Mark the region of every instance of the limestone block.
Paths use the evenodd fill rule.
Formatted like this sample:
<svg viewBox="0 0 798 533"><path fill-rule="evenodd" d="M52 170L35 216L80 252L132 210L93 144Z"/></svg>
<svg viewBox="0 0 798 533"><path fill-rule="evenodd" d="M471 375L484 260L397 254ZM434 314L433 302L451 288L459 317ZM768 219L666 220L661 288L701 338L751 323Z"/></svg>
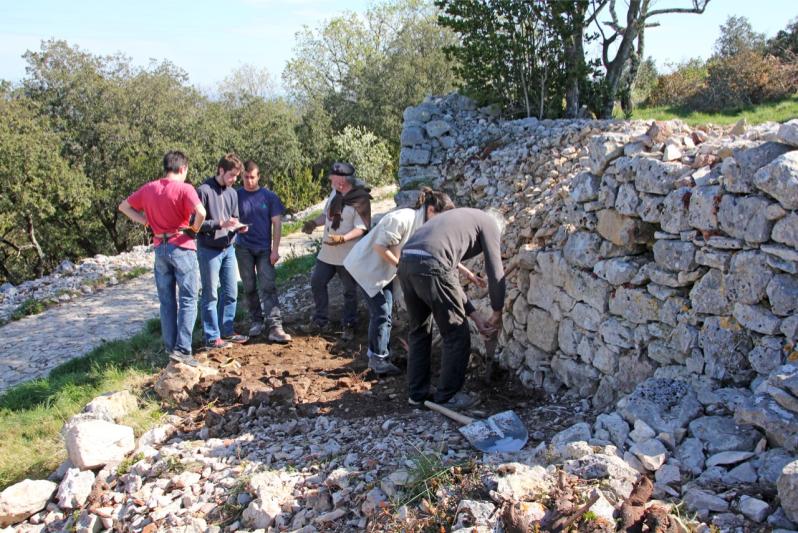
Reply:
<svg viewBox="0 0 798 533"><path fill-rule="evenodd" d="M609 347L599 343L594 353L591 363L592 365L603 373L609 375L615 375L618 369L619 357L615 351Z"/></svg>
<svg viewBox="0 0 798 533"><path fill-rule="evenodd" d="M777 483L778 495L786 515L792 521L798 523L798 460L786 465L782 471Z"/></svg>
<svg viewBox="0 0 798 533"><path fill-rule="evenodd" d="M101 418L111 421L117 421L138 408L138 403L136 397L126 390L103 394L95 398L85 406L84 411L88 413L102 414Z"/></svg>
<svg viewBox="0 0 798 533"><path fill-rule="evenodd" d="M634 454L646 469L653 472L659 469L667 460L669 455L664 445L656 437L642 442L634 444L629 451Z"/></svg>
<svg viewBox="0 0 798 533"><path fill-rule="evenodd" d="M649 378L638 382L633 392L619 401L617 405L617 410L629 423L635 423L639 420L643 421L656 431L660 433L673 433L678 430L685 428L689 422L701 413L703 409L697 398L695 391L688 384L681 380L668 378ZM622 362L621 369L625 366Z"/></svg>
<svg viewBox="0 0 798 533"><path fill-rule="evenodd" d="M646 348L646 352L649 358L657 362L661 365L665 366L677 361L680 359L678 352L665 342L660 340L656 340L649 343Z"/></svg>
<svg viewBox="0 0 798 533"><path fill-rule="evenodd" d="M681 163L671 162L662 162L645 155L635 156L633 164L636 172L635 179L635 186L637 191L647 193L663 195L667 195L675 188L674 183L680 177L689 173L690 169Z"/></svg>
<svg viewBox="0 0 798 533"><path fill-rule="evenodd" d="M637 212L641 219L646 222L653 223L660 223L661 217L662 217L664 196L644 194L640 194L640 204L638 205Z"/></svg>
<svg viewBox="0 0 798 533"><path fill-rule="evenodd" d="M788 340L793 342L798 341L798 315L794 314L782 320L780 327L780 331Z"/></svg>
<svg viewBox="0 0 798 533"><path fill-rule="evenodd" d="M743 251L735 254L732 258L730 265L730 272L723 277L728 296L733 302L748 304L756 304L765 296L767 287L773 277L773 273L767 262L766 254L756 251Z"/></svg>
<svg viewBox="0 0 798 533"><path fill-rule="evenodd" d="M593 268L600 256L599 250L601 246L602 240L599 236L591 232L585 231L577 231L569 236L563 249L563 256L568 263L572 265L584 268Z"/></svg>
<svg viewBox="0 0 798 533"><path fill-rule="evenodd" d="M748 424L761 428L766 434L769 441L793 453L798 452L798 425L796 421L796 416L785 409L768 393L757 393L753 399L740 405L735 409L734 416L735 421L740 424Z"/></svg>
<svg viewBox="0 0 798 533"><path fill-rule="evenodd" d="M705 416L694 419L689 425L690 434L703 442L705 450L711 455L728 451L740 451L747 452L752 451L761 438L761 434L751 426L738 425L732 417L720 416Z"/></svg>
<svg viewBox="0 0 798 533"><path fill-rule="evenodd" d="M705 515L710 512L726 512L729 508L729 504L722 498L710 492L695 488L690 488L685 493L683 499L688 509L695 512Z"/></svg>
<svg viewBox="0 0 798 533"><path fill-rule="evenodd" d="M613 412L608 414L605 413L599 414L594 425L594 434L596 438L610 441L619 448L623 448L625 442L630 430L629 426L618 413Z"/></svg>
<svg viewBox="0 0 798 533"><path fill-rule="evenodd" d="M451 126L445 121L441 120L433 120L427 123L426 123L425 127L427 134L430 138L438 138L449 132L451 130Z"/></svg>
<svg viewBox="0 0 798 533"><path fill-rule="evenodd" d="M621 348L628 349L634 347L634 337L632 329L628 328L620 321L611 317L600 324L599 328L599 332L602 339L607 344Z"/></svg>
<svg viewBox="0 0 798 533"><path fill-rule="evenodd" d="M705 373L716 379L731 379L735 382L739 383L751 378L752 374L747 358L748 352L752 349L753 344L749 335L736 321L727 317L710 316L706 318L699 334L699 345L703 351L705 362Z"/></svg>
<svg viewBox="0 0 798 533"><path fill-rule="evenodd" d="M557 293L562 291L548 282L542 274L532 272L529 276L529 288L526 295L526 300L529 305L533 305L550 312L557 298ZM525 317L521 323L527 323Z"/></svg>
<svg viewBox="0 0 798 533"><path fill-rule="evenodd" d="M602 178L599 190L597 201L601 203L604 208L611 208L615 206L616 198L618 190L618 184L614 178L606 173Z"/></svg>
<svg viewBox="0 0 798 533"><path fill-rule="evenodd" d="M692 270L696 267L695 258L696 247L692 243L678 240L658 240L653 247L654 259L659 266L672 271L688 270Z"/></svg>
<svg viewBox="0 0 798 533"><path fill-rule="evenodd" d="M63 509L74 509L82 507L86 501L90 493L95 480L95 475L91 470L82 471L77 468L70 468L61 482L58 488L57 495L58 505Z"/></svg>
<svg viewBox="0 0 798 533"><path fill-rule="evenodd" d="M557 349L558 343L557 339L558 333L558 323L552 318L550 314L543 310L538 308L532 307L529 311L527 319L527 335L529 342L541 349L548 352L553 352Z"/></svg>
<svg viewBox="0 0 798 533"><path fill-rule="evenodd" d="M618 189L614 206L618 213L628 216L637 216L637 208L640 202L640 199L632 183L625 183L620 185Z"/></svg>
<svg viewBox="0 0 798 533"><path fill-rule="evenodd" d="M764 522L767 517L770 513L770 508L768 504L762 500L745 495L740 497L739 508L741 513L749 519L755 522L760 523Z"/></svg>
<svg viewBox="0 0 798 533"><path fill-rule="evenodd" d="M722 197L718 212L719 227L730 236L753 243L762 243L769 239L773 223L767 218L766 213L768 207L771 203L765 198L757 196L738 196L727 194Z"/></svg>
<svg viewBox="0 0 798 533"><path fill-rule="evenodd" d="M644 323L657 320L659 308L659 303L657 299L651 296L643 290L639 289L628 289L624 287L618 287L609 301L609 310L611 314L621 316L631 322L636 323Z"/></svg>
<svg viewBox="0 0 798 533"><path fill-rule="evenodd" d="M768 335L772 335L778 331L781 320L773 314L766 307L759 305L750 305L735 303L733 314L736 320L744 327L751 330Z"/></svg>
<svg viewBox="0 0 798 533"><path fill-rule="evenodd" d="M536 258L538 265L539 271L548 282L558 287L563 287L570 273L570 268L563 257L561 252L557 251L543 251L538 253Z"/></svg>
<svg viewBox="0 0 798 533"><path fill-rule="evenodd" d="M757 171L753 179L755 186L777 200L786 209L791 210L798 209L798 150L785 153Z"/></svg>
<svg viewBox="0 0 798 533"><path fill-rule="evenodd" d="M783 344L783 338L774 336L766 336L759 340L756 346L749 352L748 359L751 366L757 373L764 375L768 375L776 369L782 364Z"/></svg>
<svg viewBox="0 0 798 533"><path fill-rule="evenodd" d="M798 249L798 216L795 212L790 214L778 221L773 228L772 233L772 240L788 245L794 249Z"/></svg>
<svg viewBox="0 0 798 533"><path fill-rule="evenodd" d="M773 313L779 316L786 316L791 314L798 310L798 277L787 274L778 274L773 276L766 287L766 291Z"/></svg>
<svg viewBox="0 0 798 533"><path fill-rule="evenodd" d="M575 324L583 329L590 331L597 331L601 322L602 316L596 309L586 304L580 302L575 305L568 315L572 318Z"/></svg>
<svg viewBox="0 0 798 533"><path fill-rule="evenodd" d="M421 144L425 141L424 130L418 126L405 126L402 131L400 138L401 146L405 146L410 147Z"/></svg>
<svg viewBox="0 0 798 533"><path fill-rule="evenodd" d="M551 369L560 381L568 387L584 397L592 395L596 388L600 377L598 370L591 366L570 358L556 356L551 359Z"/></svg>
<svg viewBox="0 0 798 533"><path fill-rule="evenodd" d="M766 142L756 146L733 150L734 157L725 159L722 166L722 171L724 179L724 186L729 192L748 194L754 191L754 181L756 172L770 163L775 159L789 151L790 147L780 143L772 142Z"/></svg>
<svg viewBox="0 0 798 533"><path fill-rule="evenodd" d="M627 135L616 133L605 133L591 136L588 142L589 160L590 169L593 174L602 175L611 161L623 154L623 148L628 139Z"/></svg>
<svg viewBox="0 0 798 533"><path fill-rule="evenodd" d="M612 492L617 499L623 500L629 497L634 483L639 478L639 473L616 455L598 454L593 454L574 460L566 461L563 466L565 471L582 479L601 479L606 484L606 488Z"/></svg>
<svg viewBox="0 0 798 533"><path fill-rule="evenodd" d="M698 338L698 330L693 326L686 322L680 322L676 328L673 331L669 339L669 345L683 354L688 354L697 346Z"/></svg>
<svg viewBox="0 0 798 533"><path fill-rule="evenodd" d="M591 273L573 269L569 269L565 282L564 289L567 294L575 300L584 302L601 312L605 312L607 308L607 303L609 299L610 287L608 283L600 278L594 277Z"/></svg>
<svg viewBox="0 0 798 533"><path fill-rule="evenodd" d="M613 285L621 285L631 282L637 274L640 268L639 262L627 257L620 257L596 262L593 271L596 275Z"/></svg>
<svg viewBox="0 0 798 533"><path fill-rule="evenodd" d="M50 499L57 488L57 483L45 480L33 480L27 479L8 487L0 493L0 527L10 526L21 522L32 515L44 509Z"/></svg>
<svg viewBox="0 0 798 533"><path fill-rule="evenodd" d="M400 158L399 162L400 166L411 165L426 165L430 163L431 156L431 152L429 149L417 148L402 147L400 153Z"/></svg>
<svg viewBox="0 0 798 533"><path fill-rule="evenodd" d="M732 252L720 251L710 247L702 247L696 251L695 260L697 264L710 267L725 272L728 270L732 255Z"/></svg>
<svg viewBox="0 0 798 533"><path fill-rule="evenodd" d="M580 203L598 199L601 178L593 174L587 172L583 172L574 177L572 181L571 197L573 201Z"/></svg>
<svg viewBox="0 0 798 533"><path fill-rule="evenodd" d="M572 319L566 317L559 323L558 334L558 344L561 351L569 355L576 355L578 346L582 338L582 333L577 330Z"/></svg>
<svg viewBox="0 0 798 533"><path fill-rule="evenodd" d="M663 201L662 212L660 219L660 223L663 230L670 233L677 234L691 228L688 220L689 208L692 192L690 188L684 187L680 187L667 195Z"/></svg>
<svg viewBox="0 0 798 533"><path fill-rule="evenodd" d="M676 458L679 460L682 470L695 476L703 472L705 465L705 456L703 450L704 445L700 439L693 437L685 439L679 446L676 451Z"/></svg>
<svg viewBox="0 0 798 533"><path fill-rule="evenodd" d="M718 223L717 212L722 195L720 186L693 187L688 210L688 222L690 226L701 230L710 231L718 228Z"/></svg>
<svg viewBox="0 0 798 533"><path fill-rule="evenodd" d="M420 123L422 124L428 122L437 110L436 106L430 103L425 103L414 107L407 107L403 113L403 118L405 123L412 122Z"/></svg>
<svg viewBox="0 0 798 533"><path fill-rule="evenodd" d="M779 129L777 133L777 137L780 142L794 147L798 147L798 119L794 119L780 125Z"/></svg>
<svg viewBox="0 0 798 533"><path fill-rule="evenodd" d="M642 243L650 241L653 235L653 228L649 225L639 220L624 216L612 209L606 209L598 212L598 220L597 231L602 237L615 244L621 246L637 243Z"/></svg>
<svg viewBox="0 0 798 533"><path fill-rule="evenodd" d="M65 442L69 458L76 467L83 469L91 469L121 462L127 454L135 449L135 441L133 429L129 427L115 424L101 420L85 420L76 424L69 429L65 436Z"/></svg>

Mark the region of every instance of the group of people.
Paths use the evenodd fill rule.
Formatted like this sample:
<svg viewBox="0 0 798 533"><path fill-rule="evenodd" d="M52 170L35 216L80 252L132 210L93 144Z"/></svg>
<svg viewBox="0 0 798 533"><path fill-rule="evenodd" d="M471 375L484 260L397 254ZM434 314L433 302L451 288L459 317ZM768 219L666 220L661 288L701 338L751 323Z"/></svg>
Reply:
<svg viewBox="0 0 798 533"><path fill-rule="evenodd" d="M468 208L456 208L447 194L423 187L414 207L392 210L371 228L371 193L350 163L335 162L328 173L332 189L320 216L303 224L303 232L310 234L319 226L324 226L321 246L310 280L315 309L306 331L321 332L330 328L328 284L337 273L343 286L342 339L352 340L357 325L358 285L366 295L369 313L367 364L377 375L395 375L401 372L391 359L390 340L394 297L400 286L408 312L409 327L407 380L410 404L418 405L429 399L455 409L469 407L475 400L462 391L470 352L469 318L486 338L498 334L505 295L504 275L499 248L504 221L494 213ZM268 329L269 341L287 343L292 338L283 330L275 283L275 265L278 261L283 205L276 194L260 186L258 165L251 161L243 163L232 153L221 158L216 173L196 189L185 182L189 161L182 152L172 151L164 156L164 176L141 187L118 206L133 221L150 226L154 234L156 287L159 295L163 342L172 359L195 366L190 339L197 311L198 277L202 286L200 301L205 346L218 349L231 342L242 343ZM459 282L459 272L470 282L488 288L492 313L486 318L476 311ZM247 336L234 332L236 304L236 268L240 274L252 325ZM433 319L441 333L443 350L437 388L431 388L431 352ZM486 279L476 276L461 263L482 253L484 257ZM243 188L232 187L243 170Z"/></svg>
<svg viewBox="0 0 798 533"><path fill-rule="evenodd" d="M283 206L278 196L259 185L259 168L253 161L242 162L235 154L227 154L220 159L215 176L209 177L196 189L186 182L189 158L182 152L170 151L163 158L164 176L141 187L121 203L119 208L129 219L152 228L155 251L155 280L159 299L163 343L173 360L194 366L198 364L192 354L192 332L197 314L197 300L199 295L204 342L207 348L223 348L230 344L247 342L250 338L233 330L237 301L237 271L241 278L252 324L250 336L260 335L268 326L268 340L285 344L292 339L283 329L275 282L275 265L279 259L279 247ZM243 171L243 187L235 190L234 183Z"/></svg>

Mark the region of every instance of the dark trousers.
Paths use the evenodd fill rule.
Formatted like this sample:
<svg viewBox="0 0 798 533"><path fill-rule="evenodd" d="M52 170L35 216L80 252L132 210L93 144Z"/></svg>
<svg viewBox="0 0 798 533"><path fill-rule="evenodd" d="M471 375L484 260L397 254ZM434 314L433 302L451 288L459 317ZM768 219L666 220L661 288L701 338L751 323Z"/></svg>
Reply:
<svg viewBox="0 0 798 533"><path fill-rule="evenodd" d="M332 265L317 259L311 278L311 288L315 306L314 321L320 324L327 324L329 320L329 303L328 284L336 273L343 284L344 299L342 325L347 326L354 326L357 321L357 285L355 281L343 265Z"/></svg>
<svg viewBox="0 0 798 533"><path fill-rule="evenodd" d="M434 258L403 254L399 265L398 274L409 316L409 350L407 374L410 399L422 402L429 394L431 374L432 321L433 317L442 337L443 347L438 385L433 401L440 403L447 401L462 388L470 354L470 333L456 271L445 270Z"/></svg>
<svg viewBox="0 0 798 533"><path fill-rule="evenodd" d="M239 272L243 287L243 291L252 324L264 322L270 327L283 325L277 294L276 283L276 271L270 260L270 250L253 250L243 246L235 245L235 251Z"/></svg>

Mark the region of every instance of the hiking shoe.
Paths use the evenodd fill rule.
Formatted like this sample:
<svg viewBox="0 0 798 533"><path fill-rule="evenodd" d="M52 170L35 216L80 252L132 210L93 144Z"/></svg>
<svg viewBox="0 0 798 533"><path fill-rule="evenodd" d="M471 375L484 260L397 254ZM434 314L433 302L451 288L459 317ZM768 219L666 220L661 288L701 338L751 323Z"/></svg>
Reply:
<svg viewBox="0 0 798 533"><path fill-rule="evenodd" d="M246 343L249 339L249 337L244 335L239 334L234 332L230 335L221 337L226 341L233 343L240 344Z"/></svg>
<svg viewBox="0 0 798 533"><path fill-rule="evenodd" d="M401 374L401 370L390 361L388 357L370 356L368 362L368 368L378 375L393 376Z"/></svg>
<svg viewBox="0 0 798 533"><path fill-rule="evenodd" d="M354 340L355 334L355 325L352 324L348 325L344 325L341 335L341 340L346 342Z"/></svg>
<svg viewBox="0 0 798 533"><path fill-rule="evenodd" d="M329 332L328 323L324 323L313 320L307 324L300 324L297 328L301 333L309 335L318 335L323 334Z"/></svg>
<svg viewBox="0 0 798 533"><path fill-rule="evenodd" d="M177 350L171 352L169 357L171 361L193 367L197 367L201 364L191 355L185 354Z"/></svg>
<svg viewBox="0 0 798 533"><path fill-rule="evenodd" d="M220 338L214 340L206 343L206 349L221 349L229 347L231 344L225 340Z"/></svg>
<svg viewBox="0 0 798 533"><path fill-rule="evenodd" d="M290 335L284 331L281 325L274 325L270 327L268 335L268 340L271 342L280 343L282 344L290 342L292 339L291 335Z"/></svg>
<svg viewBox="0 0 798 533"><path fill-rule="evenodd" d="M257 323L253 324L250 328L248 332L248 336L251 337L256 337L260 335L263 331L264 329L264 325L261 321Z"/></svg>
<svg viewBox="0 0 798 533"><path fill-rule="evenodd" d="M435 402L445 407L454 410L464 410L474 406L478 403L478 399L464 392L458 392L448 400L445 402Z"/></svg>

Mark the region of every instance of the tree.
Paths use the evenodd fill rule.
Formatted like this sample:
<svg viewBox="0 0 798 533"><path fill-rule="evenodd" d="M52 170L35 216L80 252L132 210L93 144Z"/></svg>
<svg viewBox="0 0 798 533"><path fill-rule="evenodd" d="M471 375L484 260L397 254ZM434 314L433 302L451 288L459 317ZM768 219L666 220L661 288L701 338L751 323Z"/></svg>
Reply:
<svg viewBox="0 0 798 533"><path fill-rule="evenodd" d="M732 16L727 18L725 23L720 26L720 34L714 45L715 55L720 58L726 58L734 56L744 52L763 53L766 43L764 34L756 32L754 32L749 20L743 16Z"/></svg>
<svg viewBox="0 0 798 533"><path fill-rule="evenodd" d="M389 142L393 152L397 153L402 111L408 106L417 104L425 95L448 93L455 85L455 77L450 64L442 50L444 46L454 42L454 34L434 24L436 12L430 4L422 0L400 0L370 8L362 17L352 13L345 13L314 29L307 27L297 34L294 58L290 60L283 74L283 78L293 97L305 108L322 106L331 117L333 128L338 132L348 125L363 126Z"/></svg>
<svg viewBox="0 0 798 533"><path fill-rule="evenodd" d="M333 138L333 145L336 159L352 163L356 170L356 175L371 185L380 185L392 182L394 171L391 156L386 143L364 128L348 126Z"/></svg>
<svg viewBox="0 0 798 533"><path fill-rule="evenodd" d="M798 56L798 17L789 22L787 26L784 30L780 30L774 37L767 42L766 52L779 58L784 61L789 61L794 62Z"/></svg>
<svg viewBox="0 0 798 533"><path fill-rule="evenodd" d="M226 100L235 105L248 98L256 97L265 100L275 97L275 83L269 71L264 67L259 67L249 64L243 64L232 71L219 85L219 93Z"/></svg>

